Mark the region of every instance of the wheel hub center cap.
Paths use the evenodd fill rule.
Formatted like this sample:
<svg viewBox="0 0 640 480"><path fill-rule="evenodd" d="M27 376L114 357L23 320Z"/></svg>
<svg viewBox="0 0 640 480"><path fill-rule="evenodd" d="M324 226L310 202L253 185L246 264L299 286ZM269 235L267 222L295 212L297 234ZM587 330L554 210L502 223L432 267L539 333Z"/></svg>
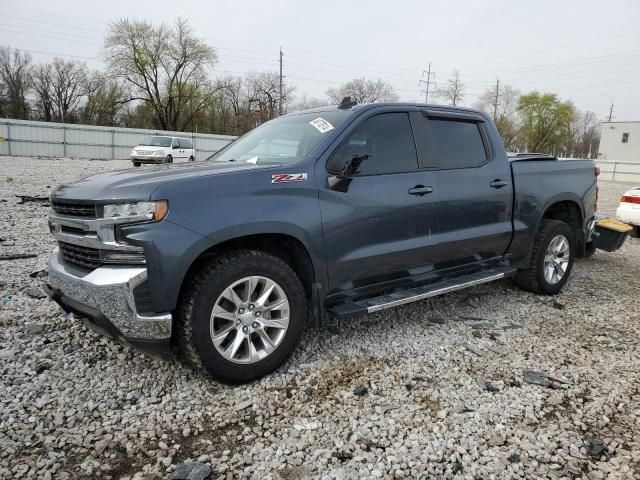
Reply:
<svg viewBox="0 0 640 480"><path fill-rule="evenodd" d="M246 312L238 315L238 318L243 326L251 326L254 321L254 316L252 312Z"/></svg>

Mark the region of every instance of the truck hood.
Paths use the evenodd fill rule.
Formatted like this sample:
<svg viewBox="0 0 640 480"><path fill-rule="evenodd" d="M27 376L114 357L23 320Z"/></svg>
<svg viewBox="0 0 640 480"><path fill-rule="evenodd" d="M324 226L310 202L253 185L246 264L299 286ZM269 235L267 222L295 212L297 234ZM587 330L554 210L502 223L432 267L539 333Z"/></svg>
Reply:
<svg viewBox="0 0 640 480"><path fill-rule="evenodd" d="M51 199L66 202L89 203L96 203L118 201L141 201L148 200L157 188L168 183L178 181L187 181L193 178L244 172L259 169L272 168L276 165L258 165L242 162L196 162L183 164L173 164L113 171L91 175L62 184L55 188L51 194Z"/></svg>

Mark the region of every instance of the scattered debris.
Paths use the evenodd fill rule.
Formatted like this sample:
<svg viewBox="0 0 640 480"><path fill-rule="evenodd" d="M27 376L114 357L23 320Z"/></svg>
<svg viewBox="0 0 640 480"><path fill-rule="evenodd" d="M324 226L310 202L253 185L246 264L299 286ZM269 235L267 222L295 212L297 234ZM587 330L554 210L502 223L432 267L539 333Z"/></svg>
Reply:
<svg viewBox="0 0 640 480"><path fill-rule="evenodd" d="M49 199L48 197L44 197L25 195L15 195L16 197L21 199L19 203L17 204L36 203L40 203L44 205L42 206L49 206Z"/></svg>
<svg viewBox="0 0 640 480"><path fill-rule="evenodd" d="M464 468L461 462L455 462L452 468L452 474L456 474L461 473L464 471Z"/></svg>
<svg viewBox="0 0 640 480"><path fill-rule="evenodd" d="M181 463L176 466L176 469L171 478L171 480L205 480L211 473L210 465L194 462L192 463Z"/></svg>
<svg viewBox="0 0 640 480"><path fill-rule="evenodd" d="M506 330L519 329L523 328L523 326L519 324L512 323L502 327L502 330Z"/></svg>
<svg viewBox="0 0 640 480"><path fill-rule="evenodd" d="M234 407L235 411L240 411L250 407L254 404L253 400L248 400L241 402Z"/></svg>
<svg viewBox="0 0 640 480"><path fill-rule="evenodd" d="M489 381L482 377L478 376L476 379L476 381L479 387L483 390L493 393L498 392L500 389Z"/></svg>
<svg viewBox="0 0 640 480"><path fill-rule="evenodd" d="M523 372L523 378L524 382L541 386L554 389L559 388L545 373L537 371L527 370Z"/></svg>
<svg viewBox="0 0 640 480"><path fill-rule="evenodd" d="M472 347L468 345L466 347L467 350L477 356L481 357L482 355L482 353L481 353Z"/></svg>
<svg viewBox="0 0 640 480"><path fill-rule="evenodd" d="M42 290L42 289L35 287L31 288L30 288L25 291L26 295L33 298L40 299L47 298L47 296Z"/></svg>
<svg viewBox="0 0 640 480"><path fill-rule="evenodd" d="M357 396L363 396L367 395L368 391L367 387L363 385L359 385L354 389L353 394Z"/></svg>
<svg viewBox="0 0 640 480"><path fill-rule="evenodd" d="M559 310L562 310L566 308L565 305L562 304L556 301L555 300L552 304L552 307Z"/></svg>
<svg viewBox="0 0 640 480"><path fill-rule="evenodd" d="M309 386L304 389L304 393L308 396L312 396L315 391L313 387L312 387Z"/></svg>
<svg viewBox="0 0 640 480"><path fill-rule="evenodd" d="M507 458L507 460L512 464L521 462L520 461L520 457L518 454L514 453Z"/></svg>
<svg viewBox="0 0 640 480"><path fill-rule="evenodd" d="M607 448L605 444L601 440L595 439L591 439L587 441L587 450L590 456L595 457L593 458L599 459L602 454L607 452Z"/></svg>
<svg viewBox="0 0 640 480"><path fill-rule="evenodd" d="M575 445L570 445L569 450L569 454L570 456L575 458L583 460L587 458L581 453L579 448Z"/></svg>
<svg viewBox="0 0 640 480"><path fill-rule="evenodd" d="M490 447L502 446L506 443L506 439L503 435L495 434L494 434L487 442Z"/></svg>
<svg viewBox="0 0 640 480"><path fill-rule="evenodd" d="M444 318L438 317L432 317L427 320L431 323L434 324L442 325L446 323L446 321Z"/></svg>
<svg viewBox="0 0 640 480"><path fill-rule="evenodd" d="M10 260L23 259L34 258L38 256L35 254L31 254L19 253L17 254L12 254L0 255L0 261L5 260Z"/></svg>
<svg viewBox="0 0 640 480"><path fill-rule="evenodd" d="M467 413L471 413L475 412L475 410L465 406L461 406L454 410L454 413L458 414Z"/></svg>
<svg viewBox="0 0 640 480"><path fill-rule="evenodd" d="M284 480L295 480L312 477L312 472L308 466L304 465L296 466L285 467L275 471L275 473L279 479Z"/></svg>
<svg viewBox="0 0 640 480"><path fill-rule="evenodd" d="M48 271L45 269L41 270L40 270L30 273L29 276L31 278L42 278L48 276Z"/></svg>
<svg viewBox="0 0 640 480"><path fill-rule="evenodd" d="M303 430L315 430L321 427L322 426L320 422L316 421L309 421L307 420L296 424L294 424L293 428L300 431Z"/></svg>
<svg viewBox="0 0 640 480"><path fill-rule="evenodd" d="M26 327L26 329L29 334L40 334L44 332L44 325L40 324L31 324Z"/></svg>
<svg viewBox="0 0 640 480"><path fill-rule="evenodd" d="M41 362L37 364L36 364L34 368L35 373L38 375L47 370L51 368L51 367L52 366L45 362Z"/></svg>

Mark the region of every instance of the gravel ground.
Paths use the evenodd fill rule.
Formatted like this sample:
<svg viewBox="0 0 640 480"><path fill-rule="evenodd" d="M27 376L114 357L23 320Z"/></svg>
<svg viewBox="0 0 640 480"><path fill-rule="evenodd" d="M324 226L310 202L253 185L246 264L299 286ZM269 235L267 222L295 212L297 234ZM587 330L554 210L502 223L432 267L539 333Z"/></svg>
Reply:
<svg viewBox="0 0 640 480"><path fill-rule="evenodd" d="M233 388L220 385L174 361L156 360L92 333L45 298L34 298L47 278L29 276L43 269L54 243L47 231L45 205L20 202L16 195L46 195L54 184L89 173L127 166L129 162L35 159L0 157L0 254L33 253L36 258L0 262L0 478L167 479L178 463L195 460L212 465L212 478L485 478L640 478L640 309L640 240L630 238L618 253L597 253L590 259L579 260L563 293L551 299L518 290L507 280L342 323L325 331L307 333L293 358L275 374L253 384ZM602 209L612 211L627 184L601 183Z"/></svg>

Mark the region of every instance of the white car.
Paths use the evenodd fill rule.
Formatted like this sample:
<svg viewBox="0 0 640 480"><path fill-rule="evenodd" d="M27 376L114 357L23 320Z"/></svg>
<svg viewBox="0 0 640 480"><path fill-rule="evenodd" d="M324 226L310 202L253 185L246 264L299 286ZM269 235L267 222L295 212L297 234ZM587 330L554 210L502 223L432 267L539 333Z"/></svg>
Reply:
<svg viewBox="0 0 640 480"><path fill-rule="evenodd" d="M189 162L195 160L195 154L191 139L182 137L162 136L151 136L145 138L142 142L131 150L129 157L135 167L139 167L142 164L155 164L170 163Z"/></svg>
<svg viewBox="0 0 640 480"><path fill-rule="evenodd" d="M636 233L640 235L640 186L631 189L625 192L621 199L620 204L616 212L616 215L619 220L625 223L635 226Z"/></svg>

